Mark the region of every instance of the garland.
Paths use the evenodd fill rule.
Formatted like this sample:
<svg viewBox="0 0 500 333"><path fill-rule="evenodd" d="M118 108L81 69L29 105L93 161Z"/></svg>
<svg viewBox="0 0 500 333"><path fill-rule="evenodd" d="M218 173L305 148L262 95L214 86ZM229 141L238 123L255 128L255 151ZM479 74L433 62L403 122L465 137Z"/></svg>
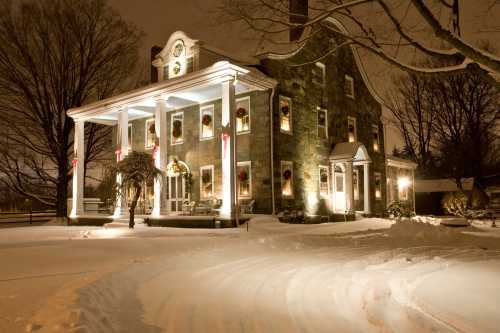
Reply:
<svg viewBox="0 0 500 333"><path fill-rule="evenodd" d="M173 123L173 127L172 134L174 138L178 138L182 136L182 122L179 120L175 120Z"/></svg>
<svg viewBox="0 0 500 333"><path fill-rule="evenodd" d="M238 108L236 112L236 116L241 119L242 118L244 118L248 113L246 109L242 107Z"/></svg>
<svg viewBox="0 0 500 333"><path fill-rule="evenodd" d="M292 174L292 172L288 169L283 172L283 177L285 180L289 180L291 178Z"/></svg>
<svg viewBox="0 0 500 333"><path fill-rule="evenodd" d="M203 114L202 120L202 124L206 126L208 126L212 123L212 119L211 115L207 114L205 114L204 116Z"/></svg>

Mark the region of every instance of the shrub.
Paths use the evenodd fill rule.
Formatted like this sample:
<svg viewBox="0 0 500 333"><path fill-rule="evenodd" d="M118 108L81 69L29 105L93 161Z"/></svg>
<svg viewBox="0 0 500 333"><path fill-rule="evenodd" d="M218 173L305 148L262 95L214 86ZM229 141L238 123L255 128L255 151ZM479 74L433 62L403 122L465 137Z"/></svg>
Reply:
<svg viewBox="0 0 500 333"><path fill-rule="evenodd" d="M394 218L411 217L415 215L412 208L409 203L397 200L388 205L387 212L389 216L393 216Z"/></svg>
<svg viewBox="0 0 500 333"><path fill-rule="evenodd" d="M460 191L455 192L447 193L443 198L441 203L443 208L447 213L455 216L466 217L468 216L468 210L467 206L468 198L464 192Z"/></svg>

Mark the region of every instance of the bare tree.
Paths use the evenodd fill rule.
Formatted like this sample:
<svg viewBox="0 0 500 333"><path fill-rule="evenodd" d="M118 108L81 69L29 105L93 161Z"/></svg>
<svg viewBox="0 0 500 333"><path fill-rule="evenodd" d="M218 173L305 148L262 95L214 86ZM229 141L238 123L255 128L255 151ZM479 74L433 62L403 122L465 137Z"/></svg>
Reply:
<svg viewBox="0 0 500 333"><path fill-rule="evenodd" d="M465 177L473 177L479 181L484 175L484 171L488 166L496 165L499 159L499 146L500 107L499 102L500 92L481 75L466 72L447 76L425 77L413 74L397 79L397 83L399 87L394 95L391 110L396 120L396 125L404 138L406 146L412 158L418 163L421 170L428 171L436 162L440 175L446 177L454 179L458 187L462 188L461 180Z"/></svg>
<svg viewBox="0 0 500 333"><path fill-rule="evenodd" d="M400 134L404 141L404 149L405 155L415 161L418 165L418 171L420 175L427 176L432 172L433 166L432 142L434 131L434 125L436 116L434 107L430 107L436 102L436 97L429 83L426 79L414 74L410 74L402 77L395 78L396 91L390 94L388 106L393 117L391 119L395 127L399 130Z"/></svg>
<svg viewBox="0 0 500 333"><path fill-rule="evenodd" d="M335 48L349 46L362 48L404 71L409 73L430 75L462 72L467 69L479 73L498 86L500 85L500 57L475 45L460 35L459 18L459 0L438 0L434 1L414 0L405 1L387 0L318 0L314 1L298 0L224 0L221 11L231 19L244 21L249 28L260 35L262 39L275 45L291 44L297 48L327 25L326 20L331 17L339 19L351 29L350 33L336 28L335 33L343 38L346 42L331 46L330 50L325 50L325 55L335 52ZM417 67L410 59L405 59L403 49L410 49L419 55L442 61L440 66L434 67L422 65ZM437 48L432 46L432 38L442 46ZM499 5L498 1L491 0L491 8ZM290 32L291 41L284 38ZM451 19L451 29L446 27ZM302 36L295 41L297 35Z"/></svg>
<svg viewBox="0 0 500 333"><path fill-rule="evenodd" d="M66 216L67 188L72 175L71 157L73 148L72 133L75 124L66 114L67 110L114 94L129 85L129 79L138 59L138 48L142 35L136 27L126 22L102 0L28 0L21 2L0 0L0 80L0 127L4 134L0 151L0 181L17 192L56 208L58 216ZM100 125L89 124L85 130L87 148L85 164L97 160L106 147L104 142L109 130Z"/></svg>

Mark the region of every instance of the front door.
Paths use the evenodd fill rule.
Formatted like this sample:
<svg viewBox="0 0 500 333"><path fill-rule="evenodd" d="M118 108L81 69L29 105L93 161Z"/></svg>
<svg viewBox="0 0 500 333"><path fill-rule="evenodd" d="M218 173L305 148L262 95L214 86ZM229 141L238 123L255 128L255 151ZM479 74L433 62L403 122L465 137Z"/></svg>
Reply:
<svg viewBox="0 0 500 333"><path fill-rule="evenodd" d="M168 195L167 201L168 209L169 213L180 213L182 210L182 204L184 199L185 187L185 181L183 175L178 175L172 176L167 177Z"/></svg>
<svg viewBox="0 0 500 333"><path fill-rule="evenodd" d="M334 208L336 212L344 213L346 209L345 183L345 172L340 164L336 164L334 168Z"/></svg>

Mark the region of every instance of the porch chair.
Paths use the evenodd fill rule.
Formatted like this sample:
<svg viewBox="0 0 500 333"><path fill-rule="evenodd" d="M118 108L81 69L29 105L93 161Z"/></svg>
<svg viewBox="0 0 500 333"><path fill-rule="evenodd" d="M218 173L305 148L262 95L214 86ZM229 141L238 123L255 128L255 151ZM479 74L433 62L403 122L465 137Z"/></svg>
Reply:
<svg viewBox="0 0 500 333"><path fill-rule="evenodd" d="M187 200L183 202L182 209L182 215L193 215L194 209L195 211L196 202L194 201L187 201Z"/></svg>
<svg viewBox="0 0 500 333"><path fill-rule="evenodd" d="M240 212L243 214L253 214L254 204L255 206L255 200L253 199L245 203L241 203L240 206Z"/></svg>

